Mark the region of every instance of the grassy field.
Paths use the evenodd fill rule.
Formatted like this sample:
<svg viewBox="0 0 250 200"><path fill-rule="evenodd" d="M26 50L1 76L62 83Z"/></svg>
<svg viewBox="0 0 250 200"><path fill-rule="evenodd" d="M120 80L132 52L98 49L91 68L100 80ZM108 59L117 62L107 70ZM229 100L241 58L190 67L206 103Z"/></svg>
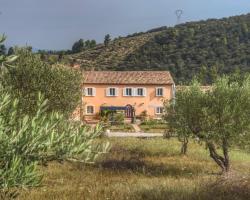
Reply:
<svg viewBox="0 0 250 200"><path fill-rule="evenodd" d="M25 190L21 192L20 199L31 200L52 200L56 199L64 200L69 199L78 200L100 200L124 200L128 199L143 200L149 200L210 199L250 199L250 180L247 175L250 174L250 155L235 149L231 154L234 174L238 174L240 178L232 175L221 182L220 170L209 157L207 152L204 147L194 142L190 143L188 156L179 155L180 145L178 141L174 139L168 140L160 139L143 139L123 138L119 139L109 139L112 145L111 152L98 161L95 165L89 166L81 164L64 163L60 164L54 162L43 168L44 174L44 181L41 187L30 190Z"/></svg>

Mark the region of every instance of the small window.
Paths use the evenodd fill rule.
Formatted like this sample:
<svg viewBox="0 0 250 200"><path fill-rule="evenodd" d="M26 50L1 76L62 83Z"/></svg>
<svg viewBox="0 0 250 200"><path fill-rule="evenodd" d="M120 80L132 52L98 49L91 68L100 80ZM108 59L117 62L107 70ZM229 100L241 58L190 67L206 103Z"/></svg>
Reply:
<svg viewBox="0 0 250 200"><path fill-rule="evenodd" d="M164 88L160 87L158 88L156 88L156 96L163 96L164 94Z"/></svg>
<svg viewBox="0 0 250 200"><path fill-rule="evenodd" d="M94 106L87 106L86 109L86 113L89 114L94 114Z"/></svg>
<svg viewBox="0 0 250 200"><path fill-rule="evenodd" d="M133 88L124 88L124 96L133 96Z"/></svg>
<svg viewBox="0 0 250 200"><path fill-rule="evenodd" d="M155 112L155 114L163 114L164 109L162 108L164 107L156 107Z"/></svg>
<svg viewBox="0 0 250 200"><path fill-rule="evenodd" d="M95 96L95 88L85 88L84 92L85 94L85 96Z"/></svg>
<svg viewBox="0 0 250 200"><path fill-rule="evenodd" d="M146 88L136 88L136 96L146 96Z"/></svg>
<svg viewBox="0 0 250 200"><path fill-rule="evenodd" d="M118 96L118 89L116 88L107 88L107 96Z"/></svg>

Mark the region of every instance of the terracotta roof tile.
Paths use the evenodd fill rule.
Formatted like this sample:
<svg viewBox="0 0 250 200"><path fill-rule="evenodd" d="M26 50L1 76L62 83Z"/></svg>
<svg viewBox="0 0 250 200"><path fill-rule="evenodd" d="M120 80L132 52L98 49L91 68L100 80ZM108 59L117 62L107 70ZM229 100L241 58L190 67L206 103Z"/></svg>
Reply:
<svg viewBox="0 0 250 200"><path fill-rule="evenodd" d="M85 71L83 72L84 80L84 84L88 83L107 84L157 84L161 85L166 84L172 84L174 83L171 75L170 72L166 71Z"/></svg>

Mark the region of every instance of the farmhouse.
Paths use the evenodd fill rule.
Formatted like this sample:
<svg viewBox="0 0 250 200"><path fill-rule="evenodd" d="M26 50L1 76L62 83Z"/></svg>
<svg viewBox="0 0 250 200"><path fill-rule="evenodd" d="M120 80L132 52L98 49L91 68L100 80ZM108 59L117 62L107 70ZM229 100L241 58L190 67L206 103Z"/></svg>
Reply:
<svg viewBox="0 0 250 200"><path fill-rule="evenodd" d="M89 120L94 119L101 111L108 110L124 112L126 118L133 118L134 116L138 116L144 112L151 118L159 118L163 112L163 102L166 100L170 100L174 95L175 85L170 73L167 71L83 71L83 95L82 100L83 116L85 120Z"/></svg>

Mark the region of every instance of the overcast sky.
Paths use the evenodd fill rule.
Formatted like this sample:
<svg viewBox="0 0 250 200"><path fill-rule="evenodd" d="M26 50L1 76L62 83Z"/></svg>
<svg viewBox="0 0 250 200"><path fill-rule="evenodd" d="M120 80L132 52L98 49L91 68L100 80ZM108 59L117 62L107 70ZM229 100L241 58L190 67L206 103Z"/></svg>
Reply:
<svg viewBox="0 0 250 200"><path fill-rule="evenodd" d="M8 37L7 45L23 45L27 44L40 49L64 49L71 48L73 42L81 38L86 39L95 39L100 43L103 39L105 34L110 33L112 37L121 36L136 32L144 31L161 26L173 26L176 22L176 17L174 13L176 9L183 9L184 11L182 18L182 22L211 18L218 18L235 15L250 13L250 0L0 0L0 33L5 33Z"/></svg>

